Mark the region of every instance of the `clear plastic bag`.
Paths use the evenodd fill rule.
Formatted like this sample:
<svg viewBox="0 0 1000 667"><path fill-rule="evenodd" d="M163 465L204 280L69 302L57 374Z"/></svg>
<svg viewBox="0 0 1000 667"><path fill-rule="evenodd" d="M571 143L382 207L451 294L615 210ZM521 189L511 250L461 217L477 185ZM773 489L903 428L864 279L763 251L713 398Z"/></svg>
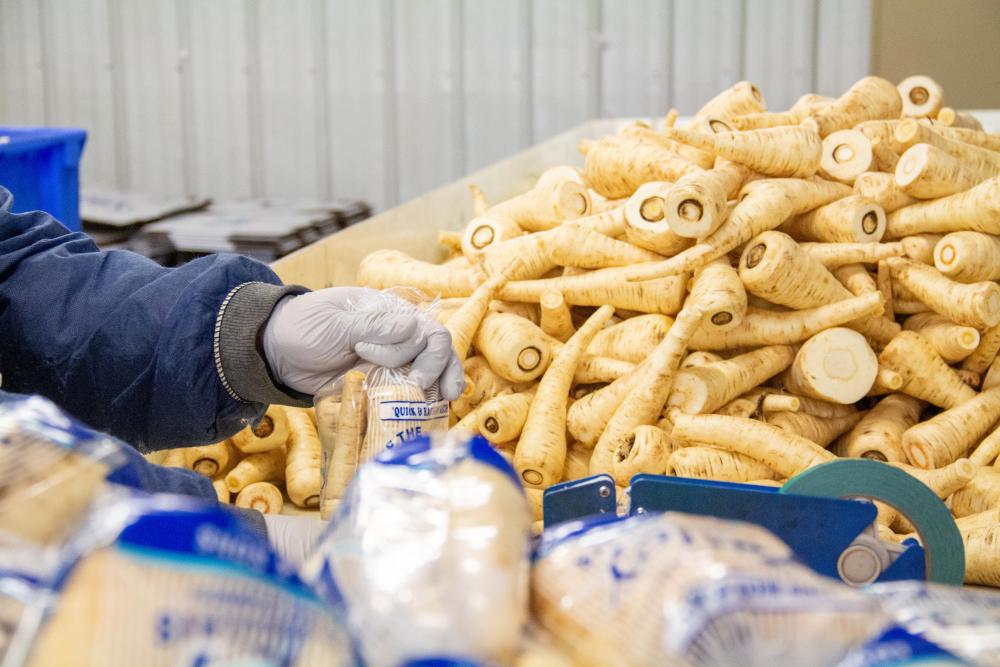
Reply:
<svg viewBox="0 0 1000 667"><path fill-rule="evenodd" d="M886 618L870 598L834 580L825 578L796 562L790 548L766 530L750 524L682 514L669 513L621 520L610 518L568 523L545 532L532 571L533 610L539 623L571 652L579 665L710 667L715 665L829 667L886 626Z"/></svg>
<svg viewBox="0 0 1000 667"><path fill-rule="evenodd" d="M963 658L987 667L1000 667L1000 591L965 587L957 587L914 581L906 581L872 585L864 591L876 599L897 624L913 634L922 637Z"/></svg>
<svg viewBox="0 0 1000 667"><path fill-rule="evenodd" d="M375 667L434 657L482 661L487 664L508 664L516 651L527 616L530 511L513 469L481 438L470 439L446 433L423 438L386 452L359 470L328 530L302 568L302 577L317 588L323 597L345 609L350 628L366 664Z"/></svg>

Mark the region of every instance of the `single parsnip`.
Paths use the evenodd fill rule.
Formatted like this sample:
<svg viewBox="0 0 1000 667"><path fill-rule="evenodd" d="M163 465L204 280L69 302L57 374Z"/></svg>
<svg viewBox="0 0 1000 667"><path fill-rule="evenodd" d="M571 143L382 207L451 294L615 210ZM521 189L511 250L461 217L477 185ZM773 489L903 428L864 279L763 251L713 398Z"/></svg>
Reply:
<svg viewBox="0 0 1000 667"><path fill-rule="evenodd" d="M936 117L936 122L942 125L950 127L964 128L977 131L982 131L983 127L979 120L967 112L957 111L950 107L942 107L939 111Z"/></svg>
<svg viewBox="0 0 1000 667"><path fill-rule="evenodd" d="M926 312L933 310L925 303L917 298L916 295L900 282L892 278L892 270L884 259L879 265L879 269L889 274L889 293L892 297L886 301L891 303L894 315L909 315Z"/></svg>
<svg viewBox="0 0 1000 667"><path fill-rule="evenodd" d="M791 393L836 403L846 404L855 403L866 395L874 383L878 370L878 360L864 337L852 330L840 327L825 330L809 339L799 349L791 366L781 379L783 386Z"/></svg>
<svg viewBox="0 0 1000 667"><path fill-rule="evenodd" d="M980 393L958 405L948 409L932 418L911 427L903 434L902 445L909 461L915 466L926 469L942 467L959 458L983 437L1000 418L1000 388L994 388Z"/></svg>
<svg viewBox="0 0 1000 667"><path fill-rule="evenodd" d="M819 167L822 154L822 143L820 137L812 130L804 127L790 126L740 132L729 132L710 134L672 128L664 131L668 137L743 165L752 170L768 176L804 178L815 174Z"/></svg>
<svg viewBox="0 0 1000 667"><path fill-rule="evenodd" d="M245 454L254 453L284 447L288 434L287 418L283 406L272 405L255 425L251 425L234 435L231 440L235 447Z"/></svg>
<svg viewBox="0 0 1000 667"><path fill-rule="evenodd" d="M546 290L539 297L540 321L540 327L545 333L562 342L568 340L575 331L569 307L566 303L561 292L557 290Z"/></svg>
<svg viewBox="0 0 1000 667"><path fill-rule="evenodd" d="M822 153L819 172L822 177L852 185L856 178L864 173L877 168L871 139L862 132L852 129L844 129L830 134L822 141Z"/></svg>
<svg viewBox="0 0 1000 667"><path fill-rule="evenodd" d="M876 203L856 195L850 195L790 220L782 225L780 229L799 241L819 241L827 243L878 243L885 231L885 214L882 208Z"/></svg>
<svg viewBox="0 0 1000 667"><path fill-rule="evenodd" d="M394 287L411 287L439 297L465 297L470 295L481 281L481 277L477 271L472 269L458 269L432 264L415 259L395 250L378 250L366 256L360 263L357 274L358 285L379 289Z"/></svg>
<svg viewBox="0 0 1000 667"><path fill-rule="evenodd" d="M897 85L902 103L902 115L911 118L934 118L940 110L943 99L943 89L938 83L928 76L922 75L913 75L906 78Z"/></svg>
<svg viewBox="0 0 1000 667"><path fill-rule="evenodd" d="M868 458L895 463L908 461L901 445L902 432L918 422L923 402L903 394L890 394L874 409L870 411L852 433L838 441L833 449L839 456ZM908 399L914 403L907 404L901 399ZM926 471L920 471L934 473L934 470ZM869 420L871 414L875 415Z"/></svg>
<svg viewBox="0 0 1000 667"><path fill-rule="evenodd" d="M738 273L730 264L728 258L721 258L708 264L695 273L688 301L696 306L703 315L702 327L709 330L726 331L733 329L741 323L747 310L747 295Z"/></svg>
<svg viewBox="0 0 1000 667"><path fill-rule="evenodd" d="M225 483L225 479L215 479L212 483L218 502L224 504L229 504L231 501L231 495Z"/></svg>
<svg viewBox="0 0 1000 667"><path fill-rule="evenodd" d="M859 123L853 129L866 137L870 143L872 150L872 158L871 171L893 172L898 162L900 154L906 150L895 141L893 132L900 121L896 119L888 120L872 120Z"/></svg>
<svg viewBox="0 0 1000 667"><path fill-rule="evenodd" d="M631 389L614 411L596 444L591 461L592 474L612 473L614 452L620 438L638 426L656 424L666 405L679 365L687 350L687 344L694 332L700 325L703 315L695 306L689 306L681 311L665 337L642 366L638 367L635 372L641 374L641 381Z"/></svg>
<svg viewBox="0 0 1000 667"><path fill-rule="evenodd" d="M664 198L673 188L673 183L653 181L640 186L626 203L624 212L625 218L625 238L630 244L663 257L671 256L693 245L694 240L679 235L671 228L666 219L666 215Z"/></svg>
<svg viewBox="0 0 1000 667"><path fill-rule="evenodd" d="M769 467L755 459L740 453L706 446L693 446L679 449L671 454L667 467L667 474L679 477L741 483L759 480L774 480L778 477Z"/></svg>
<svg viewBox="0 0 1000 667"><path fill-rule="evenodd" d="M483 319L488 313L490 304L498 293L508 281L507 273L501 273L490 278L483 282L462 305L453 314L445 323L445 327L451 335L453 348L459 360L464 361L468 355L473 340Z"/></svg>
<svg viewBox="0 0 1000 667"><path fill-rule="evenodd" d="M723 360L722 356L706 351L697 351L688 353L681 362L679 367L680 369L693 368L702 366Z"/></svg>
<svg viewBox="0 0 1000 667"><path fill-rule="evenodd" d="M894 467L903 471L922 482L937 495L940 499L944 500L964 487L973 480L978 468L969 459L961 458L945 466L929 470L918 468L902 463L889 463Z"/></svg>
<svg viewBox="0 0 1000 667"><path fill-rule="evenodd" d="M647 313L674 314L679 311L683 302L686 280L682 275L632 283L626 281L627 267L614 267L577 275L535 280L509 282L501 292L501 299L537 303L544 290L555 289L561 291L567 303L576 306L593 306L610 305L615 308Z"/></svg>
<svg viewBox="0 0 1000 667"><path fill-rule="evenodd" d="M910 331L902 331L879 354L879 363L902 376L903 382L897 389L909 395L946 409L954 407L976 396L976 392L965 383L957 373L938 355L930 344L917 333Z"/></svg>
<svg viewBox="0 0 1000 667"><path fill-rule="evenodd" d="M533 232L548 230L558 226L564 221L587 216L590 211L590 201L586 186L570 179L547 178L528 191L491 207L486 214L490 217L511 219L526 231Z"/></svg>
<svg viewBox="0 0 1000 667"><path fill-rule="evenodd" d="M969 455L969 460L977 467L995 465L1000 455L1000 427L995 427L989 435L982 439Z"/></svg>
<svg viewBox="0 0 1000 667"><path fill-rule="evenodd" d="M611 306L601 306L559 351L549 368L540 381L523 426L514 459L514 465L525 484L533 488L547 488L561 479L566 453L566 419L568 395L577 363L596 334L613 314Z"/></svg>
<svg viewBox="0 0 1000 667"><path fill-rule="evenodd" d="M261 481L275 482L284 480L286 459L285 446L266 451L249 454L238 463L225 477L226 486L233 493L237 493L249 484Z"/></svg>
<svg viewBox="0 0 1000 667"><path fill-rule="evenodd" d="M234 504L238 507L255 510L263 514L280 514L283 507L283 498L280 489L272 483L266 482L254 482L244 487L238 494Z"/></svg>
<svg viewBox="0 0 1000 667"><path fill-rule="evenodd" d="M475 261L483 250L491 245L522 236L524 232L516 222L508 219L501 219L484 216L474 217L466 226L462 234L461 249L465 258L471 262Z"/></svg>
<svg viewBox="0 0 1000 667"><path fill-rule="evenodd" d="M577 367L573 380L573 385L588 384L609 383L632 372L635 368L635 364L610 357L602 357L586 354L581 359Z"/></svg>
<svg viewBox="0 0 1000 667"><path fill-rule="evenodd" d="M470 194L471 208L473 218L485 215L490 206L484 192L477 184L469 183L468 188Z"/></svg>
<svg viewBox="0 0 1000 667"><path fill-rule="evenodd" d="M845 286L850 292L856 296L867 294L879 291L875 278L860 264L845 264L832 270L833 274L841 284ZM826 244L816 244L821 246Z"/></svg>
<svg viewBox="0 0 1000 667"><path fill-rule="evenodd" d="M732 358L703 366L686 369L676 374L667 404L689 414L709 413L714 411L787 368L795 358L795 349L786 345L776 345L761 348Z"/></svg>
<svg viewBox="0 0 1000 667"><path fill-rule="evenodd" d="M834 269L840 266L855 264L874 264L889 257L903 256L906 252L901 242L886 243L868 242L831 242L823 243L807 242L799 244L811 257L829 269Z"/></svg>
<svg viewBox="0 0 1000 667"><path fill-rule="evenodd" d="M981 374L987 370L997 357L998 351L1000 351L1000 324L985 330L984 330L980 337L980 342L977 348L963 362L961 369Z"/></svg>
<svg viewBox="0 0 1000 667"><path fill-rule="evenodd" d="M989 514L994 523L980 525L967 529L959 528L963 540L965 559L965 575L964 580L966 584L991 586L995 587L1000 586L1000 555L996 546L1000 543L1000 524L995 523L997 513L990 510Z"/></svg>
<svg viewBox="0 0 1000 667"><path fill-rule="evenodd" d="M477 265L487 276L506 275L511 280L532 280L545 275L557 268L555 263L550 259L548 246L545 240L551 237L553 229L548 231L525 235L488 245L476 257ZM473 288L464 295L472 294Z"/></svg>
<svg viewBox="0 0 1000 667"><path fill-rule="evenodd" d="M727 119L747 114L766 112L766 103L758 88L753 84L747 81L741 81L722 91L703 105L695 115L698 119L717 118Z"/></svg>
<svg viewBox="0 0 1000 667"><path fill-rule="evenodd" d="M711 154L672 140L666 137L661 133L656 131L641 121L638 121L625 126L620 132L621 136L631 138L643 143L649 143L665 147L673 154L703 169L710 169L714 162L714 158Z"/></svg>
<svg viewBox="0 0 1000 667"><path fill-rule="evenodd" d="M870 76L857 81L842 95L834 101L810 112L804 123L814 127L821 137L825 137L838 130L847 129L867 120L892 119L899 118L902 111L902 101L898 91L892 83L880 77Z"/></svg>
<svg viewBox="0 0 1000 667"><path fill-rule="evenodd" d="M492 443L497 444L515 441L519 438L526 420L531 402L535 393L533 389L529 391L500 395L483 402L472 414L476 414L476 430Z"/></svg>
<svg viewBox="0 0 1000 667"><path fill-rule="evenodd" d="M635 266L626 273L626 278L631 281L651 279L695 270L737 248L759 234L777 227L794 215L799 215L849 194L851 189L841 184L814 178L810 179L766 179L748 183L743 189L744 196L732 210L721 227L714 233L690 248L665 261Z"/></svg>
<svg viewBox="0 0 1000 667"><path fill-rule="evenodd" d="M766 415L766 423L801 436L825 448L836 439L854 427L861 418L861 413L856 413L836 418L822 418L802 412L773 412Z"/></svg>
<svg viewBox="0 0 1000 667"><path fill-rule="evenodd" d="M570 443L567 447L567 452L561 481L565 482L584 478L589 476L589 466L591 450L576 443Z"/></svg>
<svg viewBox="0 0 1000 667"><path fill-rule="evenodd" d="M887 216L894 211L918 202L918 200L905 193L896 182L894 174L873 171L859 175L854 182L854 193L868 200L873 201L882 207Z"/></svg>
<svg viewBox="0 0 1000 667"><path fill-rule="evenodd" d="M438 242L448 255L452 257L457 256L461 254L461 242L462 236L461 232L445 230L439 230L438 235Z"/></svg>
<svg viewBox="0 0 1000 667"><path fill-rule="evenodd" d="M551 261L560 266L570 266L593 269L630 265L636 263L662 260L662 256L628 242L620 241L579 225L562 225L545 239Z"/></svg>
<svg viewBox="0 0 1000 667"><path fill-rule="evenodd" d="M773 344L792 344L802 342L829 328L843 326L862 318L879 317L883 311L883 296L879 293L870 293L838 301L812 309L782 312L749 308L743 320L738 327L726 332L712 332L702 329L696 332L689 345L694 350L724 350Z"/></svg>
<svg viewBox="0 0 1000 667"><path fill-rule="evenodd" d="M683 441L705 443L747 456L766 465L781 477L791 477L816 464L834 460L835 456L815 443L795 434L755 420L715 415L697 415L675 414L672 436Z"/></svg>
<svg viewBox="0 0 1000 667"><path fill-rule="evenodd" d="M972 478L961 488L955 491L951 503L951 508L954 515L959 518L973 515L992 510L1000 509L1000 470L994 467L987 466L978 468Z"/></svg>
<svg viewBox="0 0 1000 667"><path fill-rule="evenodd" d="M978 346L980 342L980 334L975 328L962 326L954 323L945 317L933 312L925 312L909 316L904 322L904 329L917 332L927 341L944 360L950 364L956 363L968 357Z"/></svg>
<svg viewBox="0 0 1000 667"><path fill-rule="evenodd" d="M488 361L490 366L498 375L512 382L531 382L543 374L551 361L552 353L550 340L542 330L532 323L514 315L506 313L489 313L482 319L473 342L476 351Z"/></svg>
<svg viewBox="0 0 1000 667"><path fill-rule="evenodd" d="M942 233L968 230L994 234L1000 233L1000 177L994 177L986 180L968 190L934 200L917 203L897 210L887 216L886 229L886 239L896 239L925 232Z"/></svg>
<svg viewBox="0 0 1000 667"><path fill-rule="evenodd" d="M905 383L905 379L902 374L880 363L875 381L866 396L871 397L887 395L901 390Z"/></svg>
<svg viewBox="0 0 1000 667"><path fill-rule="evenodd" d="M917 262L928 265L934 265L934 250L937 244L944 236L940 234L923 233L905 237L901 240L904 250L905 256Z"/></svg>
<svg viewBox="0 0 1000 667"><path fill-rule="evenodd" d="M230 456L230 447L228 441L223 441L215 444L184 448L184 466L207 477L213 477L227 466Z"/></svg>
<svg viewBox="0 0 1000 667"><path fill-rule="evenodd" d="M1000 324L1000 286L993 282L987 281L966 284L953 281L931 267L898 257L885 260L892 271L893 279L909 290L920 300L933 310L959 324L980 329L985 329Z"/></svg>
<svg viewBox="0 0 1000 667"><path fill-rule="evenodd" d="M464 367L466 382L466 390L461 397L451 403L451 412L461 418L485 400L514 391L515 384L499 376L490 366L485 357L477 356L466 360Z"/></svg>
<svg viewBox="0 0 1000 667"><path fill-rule="evenodd" d="M652 181L675 181L685 174L702 169L681 157L664 145L640 140L626 136L610 136L597 140L581 142L580 150L585 154L584 178L588 186L606 198L616 199L631 196L642 184Z"/></svg>
<svg viewBox="0 0 1000 667"><path fill-rule="evenodd" d="M757 236L747 244L739 263L739 275L748 291L769 301L797 309L810 308L847 299L854 295L838 281L831 272L806 252L788 235L774 230ZM881 344L885 344L899 332L899 326L883 318L872 318L854 322L851 326Z"/></svg>
<svg viewBox="0 0 1000 667"><path fill-rule="evenodd" d="M742 164L719 158L712 169L685 175L666 191L662 199L663 217L672 231L680 237L700 239L712 234L724 221L728 211L727 202L734 197L750 176L750 170Z"/></svg>
<svg viewBox="0 0 1000 667"><path fill-rule="evenodd" d="M614 453L612 475L617 486L628 486L633 476L640 474L664 474L670 455L678 449L678 444L663 430L651 425L641 425L621 437Z"/></svg>
<svg viewBox="0 0 1000 667"><path fill-rule="evenodd" d="M342 390L338 404L333 397L324 397L319 404L317 413L321 424L319 433L324 450L329 451L320 499L320 516L327 520L335 511L358 467L367 422L366 413L368 402L363 387L366 375L362 372L353 370L345 373L342 382ZM327 409L335 404L339 405L335 413Z"/></svg>
<svg viewBox="0 0 1000 667"><path fill-rule="evenodd" d="M286 408L289 430L285 469L285 490L294 504L302 508L313 509L319 507L322 482L321 477L321 445L316 427L306 410L295 408Z"/></svg>
<svg viewBox="0 0 1000 667"><path fill-rule="evenodd" d="M982 131L965 128L935 124L932 129L938 134L946 138L995 151L1000 152L1000 135L987 133Z"/></svg>
<svg viewBox="0 0 1000 667"><path fill-rule="evenodd" d="M943 197L964 191L992 176L997 175L998 169L985 167L981 169L950 155L946 151L929 144L921 143L913 146L905 151L898 161L895 171L896 182L906 193L919 199L933 199Z"/></svg>
<svg viewBox="0 0 1000 667"><path fill-rule="evenodd" d="M942 238L935 246L933 256L935 268L950 279L965 283L997 280L1000 276L1000 237L973 231L951 232Z"/></svg>
<svg viewBox="0 0 1000 667"><path fill-rule="evenodd" d="M929 144L955 158L975 173L988 175L995 175L1000 166L1000 154L995 151L947 138L938 132L936 127L929 126L911 119L907 119L899 123L895 128L893 134L894 139L901 148L908 149L919 144Z"/></svg>
<svg viewBox="0 0 1000 667"><path fill-rule="evenodd" d="M593 356L614 358L633 363L640 363L649 355L666 335L674 320L670 317L657 314L646 314L630 318L601 330L596 336L586 351Z"/></svg>

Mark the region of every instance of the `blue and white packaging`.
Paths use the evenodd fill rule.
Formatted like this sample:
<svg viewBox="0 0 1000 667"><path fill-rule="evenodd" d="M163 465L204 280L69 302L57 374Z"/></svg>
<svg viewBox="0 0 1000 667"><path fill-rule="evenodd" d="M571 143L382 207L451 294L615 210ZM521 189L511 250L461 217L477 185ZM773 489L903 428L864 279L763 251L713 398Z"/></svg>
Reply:
<svg viewBox="0 0 1000 667"><path fill-rule="evenodd" d="M923 667L976 667L972 664L955 656L925 639L915 636L898 627L893 627L875 639L854 651L836 667Z"/></svg>

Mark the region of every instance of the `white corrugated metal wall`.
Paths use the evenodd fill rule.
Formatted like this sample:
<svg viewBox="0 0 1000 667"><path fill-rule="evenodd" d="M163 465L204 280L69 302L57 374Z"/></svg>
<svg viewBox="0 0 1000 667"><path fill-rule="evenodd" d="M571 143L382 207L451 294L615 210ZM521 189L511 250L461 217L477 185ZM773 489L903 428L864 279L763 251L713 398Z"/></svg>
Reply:
<svg viewBox="0 0 1000 667"><path fill-rule="evenodd" d="M82 125L90 134L83 167L83 181L151 192L205 194L220 198L259 196L307 198L361 196L381 208L409 198L594 116L660 115L671 105L690 113L720 89L746 77L759 85L772 108L783 108L805 91L837 94L869 69L869 0L0 0L0 124Z"/></svg>

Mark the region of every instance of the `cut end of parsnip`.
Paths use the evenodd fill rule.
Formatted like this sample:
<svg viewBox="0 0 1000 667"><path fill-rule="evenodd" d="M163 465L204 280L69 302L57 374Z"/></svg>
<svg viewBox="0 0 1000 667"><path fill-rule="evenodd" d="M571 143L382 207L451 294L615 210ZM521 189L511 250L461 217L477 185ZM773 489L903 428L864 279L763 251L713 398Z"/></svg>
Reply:
<svg viewBox="0 0 1000 667"><path fill-rule="evenodd" d="M835 180L850 184L859 176L872 168L873 154L872 144L869 138L861 132L853 129L847 129L832 133L823 140L823 151L821 159L821 171Z"/></svg>
<svg viewBox="0 0 1000 667"><path fill-rule="evenodd" d="M930 158L931 145L927 144L916 144L905 151L897 164L895 174L896 181L899 186L904 188L915 182L923 173Z"/></svg>
<svg viewBox="0 0 1000 667"><path fill-rule="evenodd" d="M897 87L903 104L903 116L914 118L932 117L936 116L941 107L943 99L943 89L937 82L925 75L916 75L905 78Z"/></svg>
<svg viewBox="0 0 1000 667"><path fill-rule="evenodd" d="M854 403L866 395L874 383L878 370L877 359L864 337L856 331L840 327L827 330L808 340L798 352L789 376L795 392L819 399L842 404Z"/></svg>

